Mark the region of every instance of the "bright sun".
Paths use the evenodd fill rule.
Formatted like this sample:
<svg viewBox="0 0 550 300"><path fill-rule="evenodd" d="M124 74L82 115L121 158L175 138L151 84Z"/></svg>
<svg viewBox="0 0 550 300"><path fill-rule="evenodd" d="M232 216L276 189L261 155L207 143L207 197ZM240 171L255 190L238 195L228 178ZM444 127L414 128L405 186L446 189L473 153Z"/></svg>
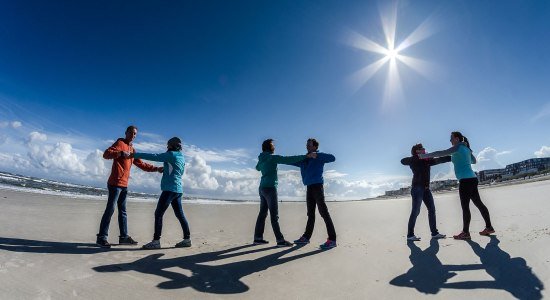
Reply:
<svg viewBox="0 0 550 300"><path fill-rule="evenodd" d="M400 43L396 45L397 13L397 7L396 2L384 13L380 14L386 42L386 47L354 31L349 31L346 42L351 46L365 51L382 55L382 57L357 71L350 76L349 80L355 93L362 87L385 65L388 64L388 76L386 83L384 98L384 102L398 98L402 95L398 64L399 62L427 77L432 76L431 64L425 61L402 54L404 50L430 37L434 32L430 18L425 20L410 34Z"/></svg>

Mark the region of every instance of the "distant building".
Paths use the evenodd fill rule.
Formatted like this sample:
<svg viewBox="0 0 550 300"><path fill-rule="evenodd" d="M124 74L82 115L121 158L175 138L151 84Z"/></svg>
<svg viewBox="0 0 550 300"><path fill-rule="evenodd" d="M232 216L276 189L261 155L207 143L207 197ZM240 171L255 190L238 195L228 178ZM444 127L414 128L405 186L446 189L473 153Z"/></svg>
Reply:
<svg viewBox="0 0 550 300"><path fill-rule="evenodd" d="M457 187L458 185L457 180L455 179L446 179L448 180L443 180L431 182L430 185L430 189L433 191L446 190Z"/></svg>
<svg viewBox="0 0 550 300"><path fill-rule="evenodd" d="M493 169L485 170L478 172L479 181L481 182L495 180L502 179L503 176L506 172L506 168L501 168L503 169Z"/></svg>
<svg viewBox="0 0 550 300"><path fill-rule="evenodd" d="M410 194L411 190L411 187L406 187L396 190L386 191L385 194L385 196L398 196Z"/></svg>
<svg viewBox="0 0 550 300"><path fill-rule="evenodd" d="M530 173L538 172L543 171L550 168L550 158L533 158L524 161L512 164L506 166L505 170L502 176L503 178Z"/></svg>

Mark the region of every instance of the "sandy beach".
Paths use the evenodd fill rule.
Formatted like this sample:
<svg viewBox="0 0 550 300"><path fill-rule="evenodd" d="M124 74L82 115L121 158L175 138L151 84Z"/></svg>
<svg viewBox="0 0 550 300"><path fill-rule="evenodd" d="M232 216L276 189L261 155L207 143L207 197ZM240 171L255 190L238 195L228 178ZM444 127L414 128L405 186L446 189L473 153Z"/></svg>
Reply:
<svg viewBox="0 0 550 300"><path fill-rule="evenodd" d="M323 220L318 216L311 244L302 247L276 248L268 218L265 238L272 243L265 246L250 245L259 204L184 204L184 209L190 223L193 246L184 250L172 247L183 235L171 210L166 213L161 250L141 250L139 246L152 239L154 203L129 202L128 207L129 234L140 243L137 247L115 246L110 249L97 248L94 243L105 201L72 198L13 191L0 190L0 299L127 299L131 298L180 299L210 299L219 298L252 299L392 299L419 298L466 299L540 299L549 294L545 288L550 282L550 181L542 181L518 185L481 189L480 194L490 210L497 235L483 238L476 233L484 227L478 210L472 206L472 241L430 240L426 211L424 206L417 222L416 234L422 237L422 241L412 244L405 243L406 225L411 205L409 198L354 202L329 203L338 235L338 248L323 252L317 246L327 238ZM439 230L448 235L456 234L461 228L461 211L457 193L435 195ZM305 203L282 203L280 207L281 228L287 240L295 240L304 231L306 212ZM118 228L115 214L111 222L109 240L113 244L118 241Z"/></svg>

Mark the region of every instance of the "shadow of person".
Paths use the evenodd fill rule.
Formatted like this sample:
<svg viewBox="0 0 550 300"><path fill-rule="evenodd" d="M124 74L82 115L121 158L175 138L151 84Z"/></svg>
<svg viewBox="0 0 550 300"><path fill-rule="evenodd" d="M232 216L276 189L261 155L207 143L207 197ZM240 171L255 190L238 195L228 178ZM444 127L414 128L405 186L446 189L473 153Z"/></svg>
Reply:
<svg viewBox="0 0 550 300"><path fill-rule="evenodd" d="M466 289L498 289L505 290L518 299L542 299L542 290L544 290L544 285L527 264L525 259L519 257L511 258L510 254L502 250L499 246L500 240L495 236L490 236L490 241L484 249L477 243L473 241L468 242L475 254L479 257L484 268L489 275L494 278L494 281L467 281L447 284L445 288Z"/></svg>
<svg viewBox="0 0 550 300"><path fill-rule="evenodd" d="M13 238L8 238L0 237L0 249L8 251L17 252L44 253L71 254L91 254L100 253L108 251L132 251L139 250L139 248L134 246L126 247L115 247L108 249L99 247L94 243L82 243L64 242L44 241Z"/></svg>
<svg viewBox="0 0 550 300"><path fill-rule="evenodd" d="M161 259L163 254L153 254L131 263L117 264L95 267L94 270L100 272L110 272L133 271L160 276L169 280L156 285L162 289L177 289L190 287L200 292L218 294L232 294L243 293L249 290L248 286L240 280L244 277L262 271L275 266L322 252L322 249L290 256L282 257L302 247L293 247L254 259L244 260L215 265L208 265L207 263L249 254L281 248L271 247L238 252L253 245L245 245L223 250L167 259ZM168 269L176 267L191 271L191 276Z"/></svg>
<svg viewBox="0 0 550 300"><path fill-rule="evenodd" d="M408 242L407 244L410 249L411 253L409 257L412 267L404 274L398 276L391 280L389 284L396 286L414 288L420 292L427 294L437 294L449 279L457 275L454 271L482 269L482 265L443 265L437 256L439 249L439 241L436 239L431 239L429 247L422 251L414 242Z"/></svg>

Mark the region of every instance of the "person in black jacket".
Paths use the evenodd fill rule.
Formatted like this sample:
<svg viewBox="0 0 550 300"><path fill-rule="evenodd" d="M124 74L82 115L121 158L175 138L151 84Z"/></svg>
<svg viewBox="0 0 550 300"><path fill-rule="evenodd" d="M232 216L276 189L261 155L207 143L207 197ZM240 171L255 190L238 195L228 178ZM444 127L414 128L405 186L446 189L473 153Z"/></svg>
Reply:
<svg viewBox="0 0 550 300"><path fill-rule="evenodd" d="M422 144L415 144L411 150L411 157L402 158L401 163L410 167L413 173L412 186L411 184L412 207L411 213L409 217L407 239L409 241L418 241L421 239L414 235L414 229L417 217L420 211L421 205L423 201L428 210L429 225L430 227L432 238L440 239L447 237L437 231L435 208L433 197L430 188L430 170L431 166L451 161L451 157L447 156L438 158L424 159L420 159L418 154L424 154L425 150Z"/></svg>

